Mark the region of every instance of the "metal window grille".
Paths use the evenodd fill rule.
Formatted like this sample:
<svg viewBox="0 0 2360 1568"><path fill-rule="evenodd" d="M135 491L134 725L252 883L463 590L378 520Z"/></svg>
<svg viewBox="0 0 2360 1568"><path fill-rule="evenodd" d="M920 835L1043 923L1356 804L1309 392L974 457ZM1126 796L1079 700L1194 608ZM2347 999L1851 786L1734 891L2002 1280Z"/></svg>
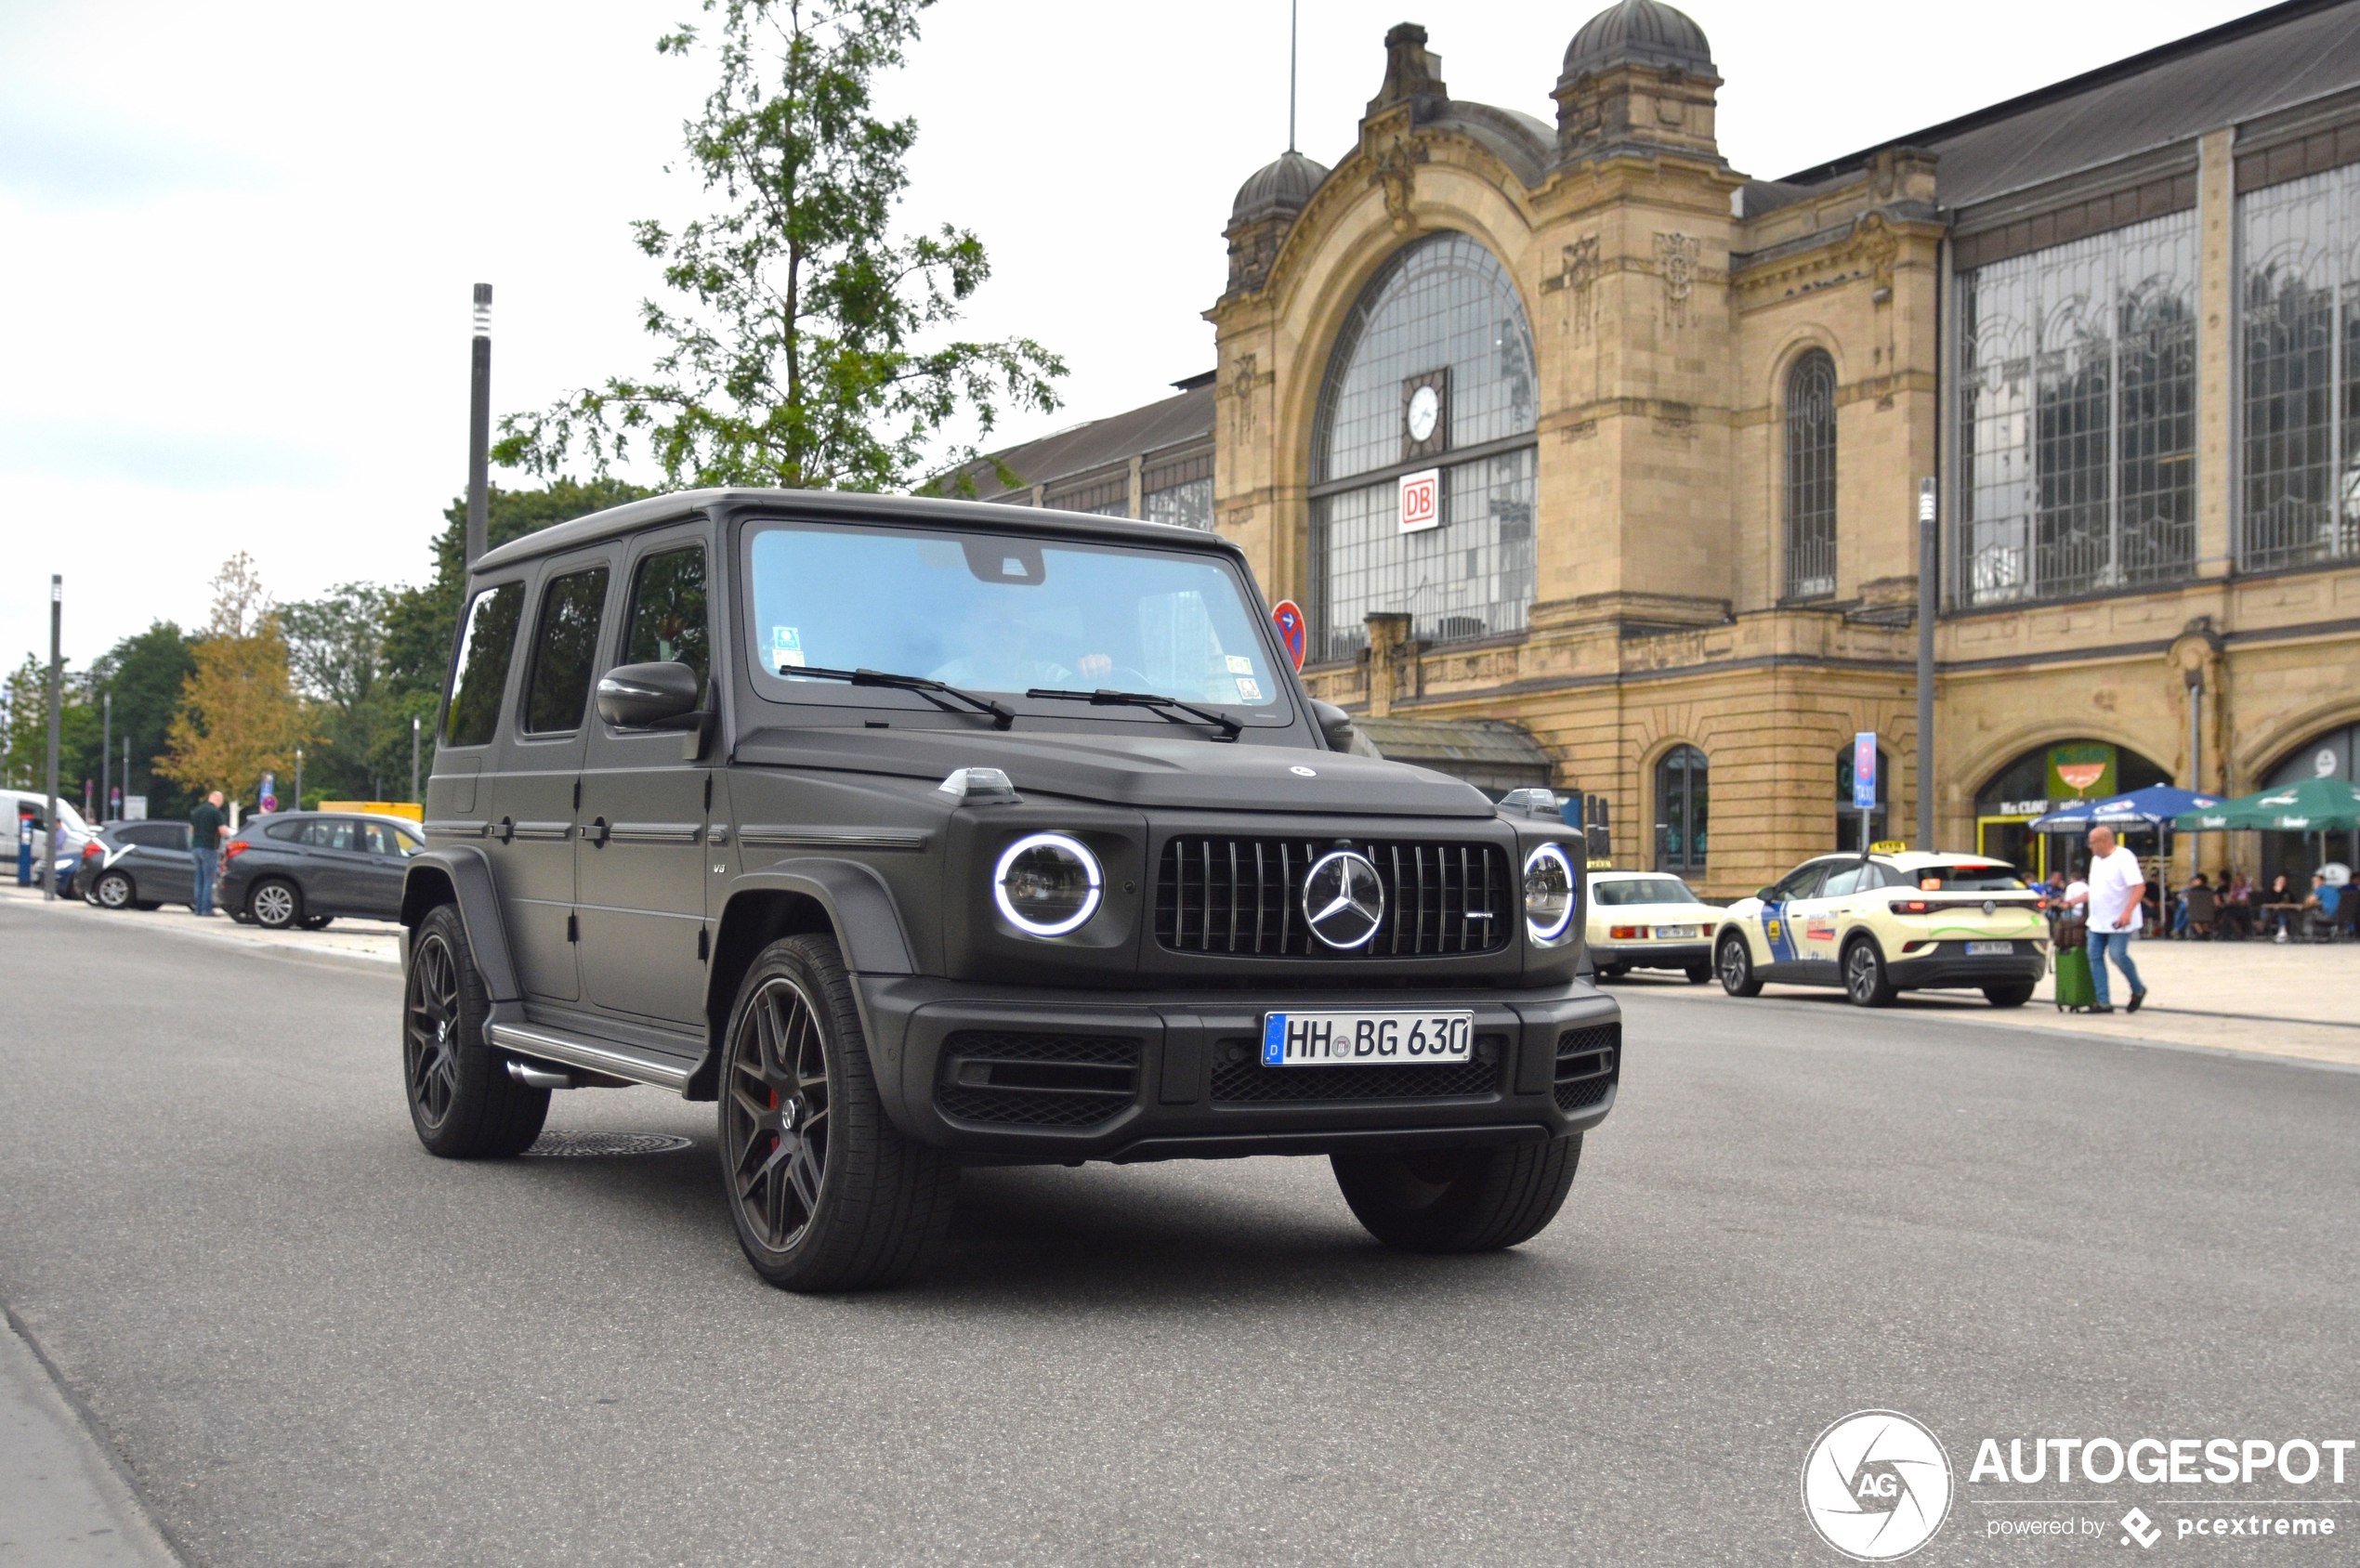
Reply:
<svg viewBox="0 0 2360 1568"><path fill-rule="evenodd" d="M1130 482L1127 464L1124 467L1064 481L1046 490L1043 502L1048 508L1116 516L1130 516Z"/></svg>
<svg viewBox="0 0 2360 1568"><path fill-rule="evenodd" d="M1705 868L1708 843L1709 765L1705 753L1690 744L1672 747L1659 762L1656 772L1657 826L1657 869L1681 872L1700 871Z"/></svg>
<svg viewBox="0 0 2360 1568"><path fill-rule="evenodd" d="M2238 562L2247 570L2273 569L2360 554L2360 169L2347 167L2252 192L2238 202L2243 255L2243 462Z"/></svg>
<svg viewBox="0 0 2360 1568"><path fill-rule="evenodd" d="M1800 358L1788 377L1785 424L1786 476L1787 595L1793 599L1832 596L1836 588L1836 374L1831 357L1815 348Z"/></svg>
<svg viewBox="0 0 2360 1568"><path fill-rule="evenodd" d="M2195 222L2191 212L2162 217L1978 268L1961 280L1960 451L1964 492L1954 543L1956 597L1969 605L2064 596L2186 578L2195 566Z"/></svg>
<svg viewBox="0 0 2360 1568"><path fill-rule="evenodd" d="M1405 246L1373 278L1347 318L1323 383L1316 426L1314 469L1318 485L1370 476L1366 486L1318 494L1313 506L1314 659L1350 658L1366 640L1361 618L1375 610L1404 610L1413 617L1413 636L1438 643L1522 630L1533 592L1533 530L1537 496L1535 451L1528 446L1501 452L1498 444L1533 434L1537 421L1536 373L1530 331L1517 293L1496 257L1467 235L1444 232ZM1452 465L1445 456L1441 527L1407 536L1397 530L1397 477L1402 470L1401 386L1408 377L1443 370L1450 376L1445 451L1491 448L1482 458Z"/></svg>
<svg viewBox="0 0 2360 1568"><path fill-rule="evenodd" d="M1206 446L1191 451L1150 455L1142 464L1142 489L1145 516L1151 520L1209 531L1213 528L1213 450Z"/></svg>

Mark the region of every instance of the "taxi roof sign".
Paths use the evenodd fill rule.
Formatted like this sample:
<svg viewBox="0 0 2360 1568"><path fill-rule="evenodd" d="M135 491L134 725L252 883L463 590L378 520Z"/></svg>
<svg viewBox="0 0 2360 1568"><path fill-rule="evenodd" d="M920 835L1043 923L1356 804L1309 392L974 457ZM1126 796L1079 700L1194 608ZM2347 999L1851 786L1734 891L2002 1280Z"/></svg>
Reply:
<svg viewBox="0 0 2360 1568"><path fill-rule="evenodd" d="M1908 852L1908 843L1903 841L1887 840L1875 842L1870 847L1870 852L1876 854L1898 854Z"/></svg>

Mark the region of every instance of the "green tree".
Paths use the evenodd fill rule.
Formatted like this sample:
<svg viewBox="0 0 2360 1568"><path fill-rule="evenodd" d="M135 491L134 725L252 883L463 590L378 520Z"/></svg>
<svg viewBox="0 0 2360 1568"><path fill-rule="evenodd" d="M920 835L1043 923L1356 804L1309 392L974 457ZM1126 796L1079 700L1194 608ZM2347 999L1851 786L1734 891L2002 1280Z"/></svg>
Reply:
<svg viewBox="0 0 2360 1568"><path fill-rule="evenodd" d="M385 777L371 763L385 746L387 726L395 720L385 686L386 647L394 592L366 582L347 582L319 599L282 606L279 621L287 645L290 673L298 691L314 706L313 726L321 743L305 757L304 784L308 799L380 799ZM398 775L400 790L407 792L406 770ZM400 721L404 747L408 722Z"/></svg>
<svg viewBox="0 0 2360 1568"><path fill-rule="evenodd" d="M371 775L389 790L406 795L409 779L411 719L419 721L421 778L431 772L434 745L433 726L454 649L465 580L465 503L461 498L445 509L446 526L434 543L434 572L425 585L394 591L386 608L378 693L380 721L365 764ZM492 549L550 526L644 497L649 491L616 478L599 477L584 482L561 477L537 489L488 490L487 542Z"/></svg>
<svg viewBox="0 0 2360 1568"><path fill-rule="evenodd" d="M872 112L873 80L901 64L927 0L703 0L720 23L713 46L720 75L699 117L683 126L691 164L724 205L675 233L652 219L634 225L636 240L681 302L642 301L643 327L665 346L649 378L616 377L535 413L505 417L494 459L544 477L557 473L578 445L602 473L643 448L672 485L745 485L872 490L905 487L920 469L955 470L975 460L973 446L930 451L955 415L965 414L981 436L992 430L1001 400L1016 409L1054 411L1062 361L1031 339L936 341L990 274L983 246L973 233L947 224L936 234L895 238L891 216L908 182L905 161L918 131L913 118L884 122ZM659 52L686 57L701 45L695 27L686 24L658 41Z"/></svg>
<svg viewBox="0 0 2360 1568"><path fill-rule="evenodd" d="M121 641L93 662L81 680L94 721L87 728L86 739L100 744L99 705L110 692L113 698L111 763L103 773L127 794L146 795L151 817L182 817L195 804L195 797L177 783L152 773L150 760L163 751L184 684L196 668L191 644L174 622L158 621L144 631ZM94 750L76 753L76 778L103 777ZM130 741L131 774L127 781L123 776L125 738Z"/></svg>
<svg viewBox="0 0 2360 1568"><path fill-rule="evenodd" d="M295 749L312 738L308 714L290 682L286 647L275 610L246 553L241 552L227 561L214 581L216 595L210 624L191 650L195 668L183 684L180 705L167 731L164 751L152 761L156 772L199 792L220 788L234 800L251 800L265 772L292 778Z"/></svg>
<svg viewBox="0 0 2360 1568"><path fill-rule="evenodd" d="M46 661L30 651L20 665L5 678L6 711L5 751L0 751L0 770L5 772L7 786L19 789L44 788L46 770Z"/></svg>

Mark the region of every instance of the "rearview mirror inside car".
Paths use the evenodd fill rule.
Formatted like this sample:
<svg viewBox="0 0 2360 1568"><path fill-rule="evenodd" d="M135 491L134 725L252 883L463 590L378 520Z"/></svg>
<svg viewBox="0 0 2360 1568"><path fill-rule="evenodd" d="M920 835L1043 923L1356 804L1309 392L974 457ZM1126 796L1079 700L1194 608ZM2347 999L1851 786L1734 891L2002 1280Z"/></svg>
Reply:
<svg viewBox="0 0 2360 1568"><path fill-rule="evenodd" d="M613 668L597 685L597 710L602 720L620 728L686 728L695 725L701 686L694 671L685 663L667 661L630 664Z"/></svg>

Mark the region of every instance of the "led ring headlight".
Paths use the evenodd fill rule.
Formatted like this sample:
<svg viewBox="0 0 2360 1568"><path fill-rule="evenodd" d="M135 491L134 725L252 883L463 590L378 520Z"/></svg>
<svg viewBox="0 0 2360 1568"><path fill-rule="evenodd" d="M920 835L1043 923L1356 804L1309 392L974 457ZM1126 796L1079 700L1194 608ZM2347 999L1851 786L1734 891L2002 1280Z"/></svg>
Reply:
<svg viewBox="0 0 2360 1568"><path fill-rule="evenodd" d="M1102 900L1102 868L1094 854L1078 840L1063 833L1042 832L1018 839L1003 853L994 870L993 894L999 910L1013 923L1029 934L1043 937L1062 935L1079 928L1092 917Z"/></svg>
<svg viewBox="0 0 2360 1568"><path fill-rule="evenodd" d="M1563 847L1551 842L1536 848L1523 864L1524 900L1528 934L1537 944L1553 945L1564 939L1575 913L1575 875Z"/></svg>

